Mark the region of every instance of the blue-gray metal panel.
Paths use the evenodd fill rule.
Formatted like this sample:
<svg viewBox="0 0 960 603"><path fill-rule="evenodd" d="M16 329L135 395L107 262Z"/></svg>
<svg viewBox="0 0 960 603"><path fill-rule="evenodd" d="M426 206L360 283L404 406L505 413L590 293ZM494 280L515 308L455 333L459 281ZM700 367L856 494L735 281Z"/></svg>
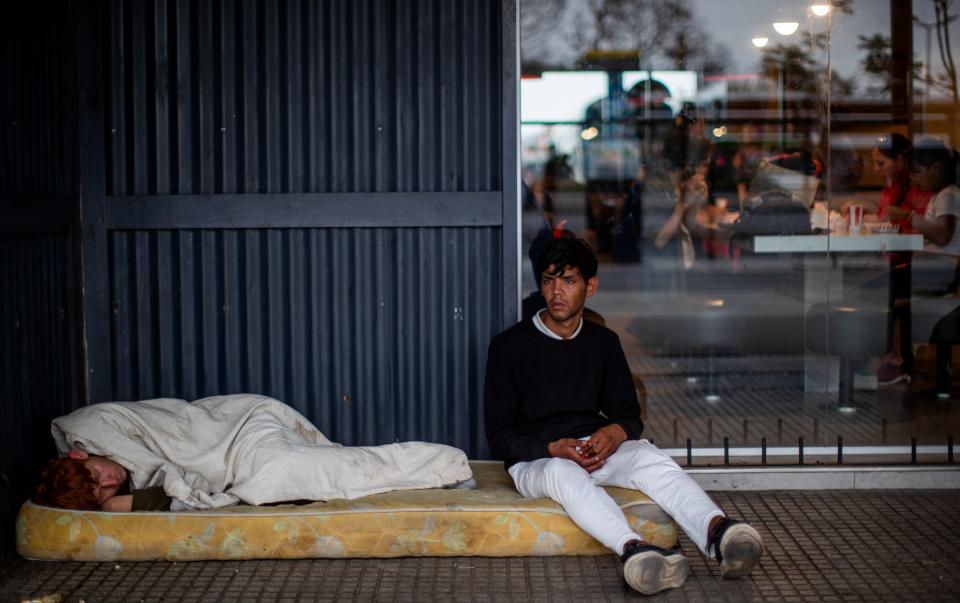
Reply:
<svg viewBox="0 0 960 603"><path fill-rule="evenodd" d="M76 70L73 23L73 7L62 2L43 0L29 3L3 3L0 7L0 244L0 558L13 554L15 517L20 505L29 494L44 461L55 453L49 433L50 420L80 404L82 396L76 238L71 234L76 218Z"/></svg>
<svg viewBox="0 0 960 603"><path fill-rule="evenodd" d="M500 48L499 4L461 0L427 0L398 4L376 0L352 2L266 1L215 4L165 0L149 3L112 0L105 22L109 26L106 88L108 195L322 192L416 192L497 191L501 189Z"/></svg>
<svg viewBox="0 0 960 603"><path fill-rule="evenodd" d="M18 205L34 208L46 201L67 198L73 191L74 164L72 154L72 131L68 126L74 116L71 102L75 79L70 69L70 49L69 14L54 3L42 0L31 6L19 3L6 3L0 10L0 99L0 208Z"/></svg>
<svg viewBox="0 0 960 603"><path fill-rule="evenodd" d="M108 264L105 182L106 167L105 146L104 88L101 84L104 77L104 29L107 25L104 2L91 2L77 12L76 36L84 41L77 49L78 88L77 117L78 194L80 246L80 274L83 300L82 324L85 368L83 389L85 402L97 402L109 399L110 367Z"/></svg>
<svg viewBox="0 0 960 603"><path fill-rule="evenodd" d="M503 164L502 193L502 244L503 326L507 327L520 319L520 274L522 259L520 236L520 146L519 75L520 71L519 42L519 9L517 0L501 0L501 89L498 95L502 104L501 120L503 147L501 156Z"/></svg>
<svg viewBox="0 0 960 603"><path fill-rule="evenodd" d="M502 224L502 194L498 191L484 192L375 193L312 193L112 196L107 199L107 228L111 230L229 228L371 227L490 226Z"/></svg>
<svg viewBox="0 0 960 603"><path fill-rule="evenodd" d="M49 433L50 420L80 405L81 375L78 333L74 242L72 236L60 234L40 237L0 238L0 398L0 441L3 447L0 465L0 550L12 549L14 517L20 504L29 495L43 462L55 453Z"/></svg>
<svg viewBox="0 0 960 603"><path fill-rule="evenodd" d="M487 343L501 326L500 233L498 228L365 228L113 231L110 243L114 400L169 396L193 399L208 395L249 391L271 395L296 407L335 440L348 444L370 444L416 439L450 443L477 457L487 455L482 416L482 374Z"/></svg>

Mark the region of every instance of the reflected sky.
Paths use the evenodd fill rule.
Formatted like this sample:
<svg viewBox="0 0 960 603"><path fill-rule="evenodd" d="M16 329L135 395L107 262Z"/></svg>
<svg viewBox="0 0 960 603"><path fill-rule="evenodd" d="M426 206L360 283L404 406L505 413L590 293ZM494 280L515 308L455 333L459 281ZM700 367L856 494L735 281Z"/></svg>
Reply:
<svg viewBox="0 0 960 603"><path fill-rule="evenodd" d="M690 0L704 23L712 24L707 28L715 40L730 50L733 72L748 72L756 70L761 52L752 45L751 38L760 35L768 37L771 44L795 42L803 31L819 32L827 28L825 19L811 15L807 9L810 3L786 0ZM854 15L836 14L833 20L833 53L832 60L835 72L848 76L858 69L857 63L863 52L857 49L858 35L879 32L889 35L890 29L889 3L875 0L856 0L854 4ZM800 31L790 36L781 36L774 31L771 23L776 21L796 21L800 23ZM928 8L929 0L914 1L914 12L922 17L921 8ZM928 15L933 19L933 11L931 6Z"/></svg>
<svg viewBox="0 0 960 603"><path fill-rule="evenodd" d="M826 31L827 19L812 15L808 8L811 2L792 0L687 0L695 16L694 22L716 43L723 46L729 53L729 73L754 73L758 71L762 52L751 44L751 37L768 36L771 45L779 43L798 43L803 32ZM857 85L861 88L870 83L864 80L859 64L865 52L857 48L860 35L890 34L890 2L875 0L854 0L852 15L836 13L833 18L833 44L832 61L836 73L847 78L859 75ZM571 45L587 12L580 0L556 0L563 8L558 14L542 18L556 20L551 29L553 38L545 42L548 54L556 60L573 64L576 53L571 52ZM913 0L913 11L922 21L931 22L935 20L932 0ZM775 32L771 24L776 21L797 21L801 25L797 33L784 38ZM927 33L923 28L914 26L914 49L918 61L924 60ZM934 71L942 70L934 33L931 60ZM960 18L951 25L953 47L957 48L960 37ZM657 69L672 69L674 65L653 65ZM952 13L960 15L960 5L954 5ZM825 56L816 59L826 64Z"/></svg>

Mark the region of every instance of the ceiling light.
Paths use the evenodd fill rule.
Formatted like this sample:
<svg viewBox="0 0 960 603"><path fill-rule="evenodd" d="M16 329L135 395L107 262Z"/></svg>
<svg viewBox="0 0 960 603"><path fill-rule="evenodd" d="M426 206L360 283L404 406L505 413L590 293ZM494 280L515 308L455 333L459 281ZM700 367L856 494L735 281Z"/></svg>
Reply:
<svg viewBox="0 0 960 603"><path fill-rule="evenodd" d="M785 36L790 35L796 32L799 26L799 22L774 22L773 26L776 32L780 34Z"/></svg>
<svg viewBox="0 0 960 603"><path fill-rule="evenodd" d="M758 48L763 48L767 45L768 41L769 41L767 37L754 37L752 40L753 45Z"/></svg>
<svg viewBox="0 0 960 603"><path fill-rule="evenodd" d="M817 16L821 17L825 16L829 13L831 8L829 4L814 4L810 6L810 8L812 13Z"/></svg>
<svg viewBox="0 0 960 603"><path fill-rule="evenodd" d="M599 133L597 128L592 126L583 130L580 135L583 140L588 141L593 139L597 137Z"/></svg>

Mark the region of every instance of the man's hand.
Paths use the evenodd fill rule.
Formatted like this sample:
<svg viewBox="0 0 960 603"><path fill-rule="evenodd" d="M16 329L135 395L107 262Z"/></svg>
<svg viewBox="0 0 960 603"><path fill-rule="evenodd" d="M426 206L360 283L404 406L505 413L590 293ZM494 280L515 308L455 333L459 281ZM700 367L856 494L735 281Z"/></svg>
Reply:
<svg viewBox="0 0 960 603"><path fill-rule="evenodd" d="M601 428L594 432L588 440L580 444L582 454L590 458L598 458L602 461L614 453L627 438L627 435L623 427L618 424L612 424Z"/></svg>
<svg viewBox="0 0 960 603"><path fill-rule="evenodd" d="M597 456L589 457L580 452L583 450L581 441L573 438L562 438L548 444L548 453L553 457L564 458L574 461L589 472L595 471L603 466L603 459Z"/></svg>

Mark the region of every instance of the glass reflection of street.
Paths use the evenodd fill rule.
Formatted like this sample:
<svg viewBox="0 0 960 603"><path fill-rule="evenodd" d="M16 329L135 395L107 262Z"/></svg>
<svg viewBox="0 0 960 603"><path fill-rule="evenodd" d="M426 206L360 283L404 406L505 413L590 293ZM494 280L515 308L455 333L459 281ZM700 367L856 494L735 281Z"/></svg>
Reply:
<svg viewBox="0 0 960 603"><path fill-rule="evenodd" d="M840 437L851 463L915 445L932 460L946 460L948 439L960 429L960 413L949 402L960 388L944 371L960 340L951 312L960 311L960 299L945 280L932 302L928 291L905 285L894 259L950 252L937 228L953 221L949 198L928 211L929 196L910 193L877 166L877 140L901 132L916 147L936 138L949 150L960 135L952 54L931 52L909 17L890 7L849 1L804 6L789 2L680 2L658 10L655 3L595 2L587 5L559 0L540 0L522 4L521 157L524 188L522 293L535 290L527 254L533 239L557 227L587 238L601 257L601 290L589 304L620 337L639 388L645 390L646 435L665 448L743 448L836 447ZM913 21L945 39L957 33L950 6L913 2ZM849 208L867 217L861 241L850 241ZM897 55L912 47L920 63L898 62ZM896 222L883 216L887 205L903 209ZM928 277L913 260L914 283ZM912 98L904 85L917 70ZM904 363L888 382L891 361ZM722 14L725 28L705 27ZM905 363L894 344L913 355ZM797 462L792 454L769 462ZM810 244L802 237L824 237Z"/></svg>

